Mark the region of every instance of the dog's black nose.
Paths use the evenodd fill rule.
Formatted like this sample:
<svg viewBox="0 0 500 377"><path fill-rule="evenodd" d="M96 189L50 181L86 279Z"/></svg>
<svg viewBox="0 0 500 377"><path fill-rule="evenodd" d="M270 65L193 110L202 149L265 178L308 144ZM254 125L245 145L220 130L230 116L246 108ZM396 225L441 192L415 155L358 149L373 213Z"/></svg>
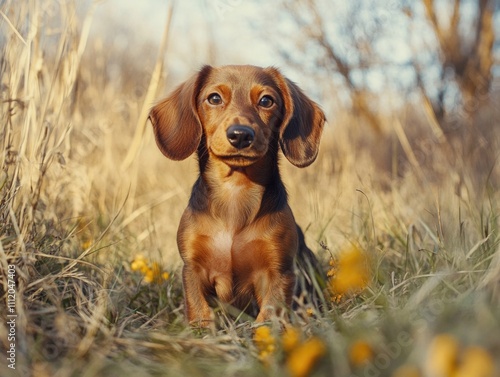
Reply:
<svg viewBox="0 0 500 377"><path fill-rule="evenodd" d="M226 134L227 138L231 145L238 149L243 149L249 147L252 143L254 141L255 133L253 129L247 126L239 125L231 125L227 130Z"/></svg>

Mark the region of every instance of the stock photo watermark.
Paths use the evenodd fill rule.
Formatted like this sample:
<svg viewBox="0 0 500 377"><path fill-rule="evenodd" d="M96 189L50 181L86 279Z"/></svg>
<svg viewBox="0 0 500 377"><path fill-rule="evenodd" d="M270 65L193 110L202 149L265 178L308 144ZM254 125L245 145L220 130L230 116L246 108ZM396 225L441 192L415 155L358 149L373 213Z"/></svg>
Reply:
<svg viewBox="0 0 500 377"><path fill-rule="evenodd" d="M417 339L419 334L424 331L432 322L435 319L445 312L448 303L453 302L453 296L445 296L438 298L431 298L425 305L416 310L410 310L408 313L408 318L411 325L407 330L402 330L397 334L396 338L385 347L383 351L379 352L371 361L355 374L350 377L380 377L384 375L389 368L394 367L394 362L405 353L411 352L411 349L417 345Z"/></svg>
<svg viewBox="0 0 500 377"><path fill-rule="evenodd" d="M14 265L8 265L7 274L7 284L8 288L7 293L7 316L6 314L7 322L6 320L7 328L7 342L8 346L6 355L8 363L8 367L12 369L16 369L16 322L17 318L16 309L16 284L15 280L16 274L16 270Z"/></svg>
<svg viewBox="0 0 500 377"><path fill-rule="evenodd" d="M390 368L394 360L395 360L401 356L405 350L414 344L414 340L411 334L406 331L401 331L394 340L387 345L384 351L377 354L372 361L367 364L359 374L354 374L350 377L378 377L382 375L382 372Z"/></svg>

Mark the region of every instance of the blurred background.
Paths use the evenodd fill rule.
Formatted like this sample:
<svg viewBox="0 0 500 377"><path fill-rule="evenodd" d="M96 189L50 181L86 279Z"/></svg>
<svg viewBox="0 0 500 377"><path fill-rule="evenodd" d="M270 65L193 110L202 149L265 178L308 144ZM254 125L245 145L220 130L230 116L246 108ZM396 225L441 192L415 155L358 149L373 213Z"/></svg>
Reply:
<svg viewBox="0 0 500 377"><path fill-rule="evenodd" d="M122 53L139 54L144 58L156 56L165 27L169 27L168 50L165 56L166 69L173 84L191 74L204 64L220 65L233 64L276 65L318 99L328 111L336 112L353 107L373 129L382 130L382 122L375 116L401 109L406 103L429 102L436 121L442 122L445 116L454 112L456 117L460 117L462 111L471 114L477 110L478 102L499 89L499 42L496 34L500 19L498 2L490 0L452 1L353 1L348 3L332 1L281 1L272 5L262 1L245 2L241 0L198 1L170 3L166 1L150 1L146 4L109 0L97 4L93 30L91 36ZM172 22L167 21L167 13L173 5Z"/></svg>
<svg viewBox="0 0 500 377"><path fill-rule="evenodd" d="M500 4L495 0L349 1L298 0L273 2L232 0L198 1L86 1L74 2L30 1L16 2L3 0L1 6L2 77L4 170L8 178L13 170L36 171L40 151L47 149L41 164L48 163L40 179L20 174L38 196L44 196L56 219L83 219L82 243L93 241L115 214L121 219L116 231L132 238L137 250L150 250L176 262L175 230L198 170L194 158L180 163L168 161L157 151L146 117L151 106L204 65L245 64L277 66L325 109L328 121L318 162L309 169L299 170L282 163L298 220L314 243L340 244L357 233L357 206L366 200L360 192L382 198L397 191L401 196L401 213L425 216L424 202L434 207L442 196L481 205L487 193L498 188L500 73ZM379 205L395 208L394 198L380 201ZM16 169L12 157L24 155ZM413 222L413 217L403 220L404 228ZM12 126L16 121L23 125L23 130Z"/></svg>
<svg viewBox="0 0 500 377"><path fill-rule="evenodd" d="M103 79L116 86L124 85L122 92L139 103L143 101L156 59L162 60L163 65L155 99L165 96L173 87L191 75L203 65L246 64L277 66L319 103L327 113L328 123L325 134L321 169L312 167L309 173L300 172L297 180L323 180L321 185L315 184L313 194L307 189L306 202L306 225L325 221L334 209L319 202L319 196L329 203L338 203L338 194L332 194L342 171L348 171L388 189L409 174L424 186L448 180L458 193L477 192L488 180L498 188L498 139L500 91L500 3L491 0L349 1L296 0L276 2L229 0L179 2L155 1L144 3L111 1L86 4L81 13L94 12L92 29L84 58L103 58ZM162 38L166 38L165 52L158 56ZM147 148L155 149L148 138Z"/></svg>

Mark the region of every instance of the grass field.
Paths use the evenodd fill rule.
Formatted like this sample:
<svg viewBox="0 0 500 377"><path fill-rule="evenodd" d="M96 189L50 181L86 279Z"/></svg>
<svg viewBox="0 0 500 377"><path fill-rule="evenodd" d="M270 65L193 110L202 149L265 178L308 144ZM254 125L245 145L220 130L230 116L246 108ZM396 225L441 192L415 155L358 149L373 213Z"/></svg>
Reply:
<svg viewBox="0 0 500 377"><path fill-rule="evenodd" d="M0 289L0 376L316 376L500 376L500 163L500 115L492 97L475 119L457 115L456 127L439 139L434 138L426 112L415 101L396 114L386 115L382 135L360 128L353 113L331 114L318 161L303 171L281 162L294 213L330 278L323 307L305 318L294 315L285 332L276 322L258 329L249 321L228 319L219 309L220 325L206 332L186 327L175 234L196 173L197 161L170 162L157 150L149 127L130 163L124 164L143 110L152 104L144 103L155 58L132 56L113 56L113 49L97 41L88 44L86 19L76 20L71 3L61 2L56 8L35 0L17 8L2 8L0 73L0 261L2 275ZM358 278L350 287L346 280Z"/></svg>

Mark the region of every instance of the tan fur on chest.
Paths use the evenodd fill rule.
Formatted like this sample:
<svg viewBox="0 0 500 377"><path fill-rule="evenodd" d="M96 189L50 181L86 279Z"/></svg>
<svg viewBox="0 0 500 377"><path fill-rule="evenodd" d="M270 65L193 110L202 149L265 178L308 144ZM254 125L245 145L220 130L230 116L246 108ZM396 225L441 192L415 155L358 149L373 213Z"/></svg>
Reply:
<svg viewBox="0 0 500 377"><path fill-rule="evenodd" d="M213 199L210 206L210 211L213 216L223 222L227 229L236 232L248 225L255 219L260 207L264 188L250 181L239 172L235 172L219 182L217 189L213 193Z"/></svg>

